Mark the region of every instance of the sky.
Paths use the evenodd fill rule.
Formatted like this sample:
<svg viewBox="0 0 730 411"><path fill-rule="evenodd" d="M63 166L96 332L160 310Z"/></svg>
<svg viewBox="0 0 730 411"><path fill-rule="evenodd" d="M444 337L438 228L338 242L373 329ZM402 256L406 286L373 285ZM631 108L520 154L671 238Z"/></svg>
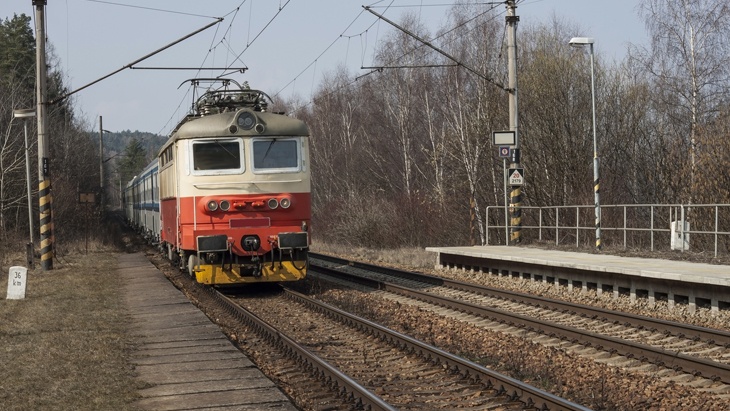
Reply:
<svg viewBox="0 0 730 411"><path fill-rule="evenodd" d="M103 128L110 131L137 130L167 135L189 110L193 100L185 80L195 77L215 77L222 70L158 70L162 67L199 68L248 67L244 73L237 72L229 77L239 82L248 81L252 88L264 91L275 98L296 96L306 101L310 99L323 75L343 66L356 75L367 73L360 67L372 65L372 51L377 42L394 29L363 8L363 4L397 23L404 12L416 13L432 33L445 25L445 13L457 0L389 0L383 1L313 0L49 0L46 9L46 34L50 45L58 59L70 90L77 90L214 22L221 16L223 21L139 63L76 93L72 98L78 117L85 120L91 129L98 130L98 117L103 116ZM549 23L554 17L582 29L575 36L595 37L595 55L609 59L622 59L629 43L645 46L647 35L636 8L640 0L518 0L516 13L520 18L517 34L519 44L520 27ZM27 14L36 20L32 0L0 0L0 18L11 18L15 14ZM505 7L497 2L497 9L504 15Z"/></svg>

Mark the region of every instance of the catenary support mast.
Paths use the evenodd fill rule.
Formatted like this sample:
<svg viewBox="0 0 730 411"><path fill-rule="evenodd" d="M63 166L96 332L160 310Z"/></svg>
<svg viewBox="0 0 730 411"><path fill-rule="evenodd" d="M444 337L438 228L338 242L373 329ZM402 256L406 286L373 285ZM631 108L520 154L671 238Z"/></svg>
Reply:
<svg viewBox="0 0 730 411"><path fill-rule="evenodd" d="M514 0L506 1L507 12L506 21L508 27L507 34L508 76L509 108L509 122L510 130L514 132L515 143L512 150L511 163L511 168L519 168L521 151L518 124L517 66L517 54L516 31L517 25L519 18L516 14L516 6ZM521 242L522 210L522 193L521 186L511 186L510 199L511 221L511 230L510 243L517 244Z"/></svg>
<svg viewBox="0 0 730 411"><path fill-rule="evenodd" d="M47 130L47 94L46 81L47 77L45 37L45 12L46 0L31 0L35 7L36 43L36 75L38 144L39 199L40 217L40 239L41 269L46 270L52 270L54 251L53 246L54 238L53 234L52 203L50 172L49 142Z"/></svg>

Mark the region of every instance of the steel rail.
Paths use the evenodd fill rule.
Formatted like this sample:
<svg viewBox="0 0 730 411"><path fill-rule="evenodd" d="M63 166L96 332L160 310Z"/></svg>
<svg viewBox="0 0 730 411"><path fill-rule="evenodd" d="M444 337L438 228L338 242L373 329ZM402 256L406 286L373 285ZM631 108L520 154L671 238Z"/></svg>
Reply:
<svg viewBox="0 0 730 411"><path fill-rule="evenodd" d="M709 328L627 313L553 299L517 292L493 288L481 285L445 278L359 262L321 254L310 253L310 257L334 263L376 272L386 275L437 285L497 298L548 309L573 313L594 319L600 319L618 324L629 324L638 328L650 330L664 330L678 337L705 341L710 344L714 344L730 348L730 332Z"/></svg>
<svg viewBox="0 0 730 411"><path fill-rule="evenodd" d="M366 319L356 316L317 300L311 298L283 286L289 298L293 299L343 323L353 326L399 348L404 349L447 366L465 377L474 378L487 383L491 387L515 400L519 400L528 406L543 410L574 410L588 411L589 409L510 377L415 339L382 326Z"/></svg>
<svg viewBox="0 0 730 411"><path fill-rule="evenodd" d="M394 407L386 402L381 398L302 346L295 341L279 331L254 314L234 302L213 288L202 286L196 283L197 287L208 292L221 307L252 328L261 336L272 344L281 348L286 354L300 362L309 365L315 370L314 374L330 383L340 387L339 394L354 398L361 408L372 411L398 411Z"/></svg>
<svg viewBox="0 0 730 411"><path fill-rule="evenodd" d="M449 307L459 311L482 317L491 319L530 331L583 344L616 353L627 357L649 362L672 369L696 375L730 384L730 365L720 363L629 341L552 323L534 319L502 310L481 306L381 281L366 278L327 267L321 267L310 263L310 269L319 272L367 285L373 288L380 289L402 295L439 306Z"/></svg>

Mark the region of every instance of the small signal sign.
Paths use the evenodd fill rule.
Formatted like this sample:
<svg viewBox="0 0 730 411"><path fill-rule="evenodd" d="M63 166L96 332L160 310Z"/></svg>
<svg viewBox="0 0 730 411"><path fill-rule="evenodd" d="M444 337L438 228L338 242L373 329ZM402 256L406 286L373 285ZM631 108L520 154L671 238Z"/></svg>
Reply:
<svg viewBox="0 0 730 411"><path fill-rule="evenodd" d="M510 168L508 174L508 182L510 186L520 186L524 185L524 168Z"/></svg>
<svg viewBox="0 0 730 411"><path fill-rule="evenodd" d="M510 147L508 146L499 146L498 150L500 159L501 158L509 158L510 156Z"/></svg>

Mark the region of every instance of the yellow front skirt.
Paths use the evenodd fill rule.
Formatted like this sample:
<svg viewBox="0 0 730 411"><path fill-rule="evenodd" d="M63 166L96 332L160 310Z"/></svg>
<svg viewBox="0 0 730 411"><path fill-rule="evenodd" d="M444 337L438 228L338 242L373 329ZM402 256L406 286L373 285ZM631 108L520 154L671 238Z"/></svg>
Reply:
<svg viewBox="0 0 730 411"><path fill-rule="evenodd" d="M272 263L263 263L261 270L261 276L240 276L239 265L219 265L203 264L195 266L195 275L197 282L209 285L229 285L253 283L298 281L305 278L306 274L307 260L293 261L274 262L272 269ZM296 267L304 267L304 269L299 269Z"/></svg>

